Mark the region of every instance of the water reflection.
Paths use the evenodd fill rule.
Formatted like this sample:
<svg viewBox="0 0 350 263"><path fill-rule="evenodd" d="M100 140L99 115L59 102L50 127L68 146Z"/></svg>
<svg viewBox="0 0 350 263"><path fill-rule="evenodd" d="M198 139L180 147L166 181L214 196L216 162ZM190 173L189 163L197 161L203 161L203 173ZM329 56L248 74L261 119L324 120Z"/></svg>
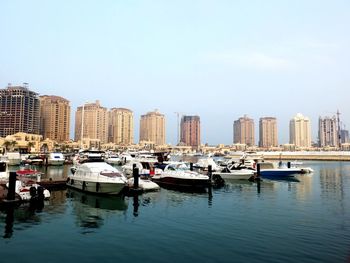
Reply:
<svg viewBox="0 0 350 263"><path fill-rule="evenodd" d="M79 227L83 228L83 234L85 234L93 232L92 228L93 229L102 227L104 225L104 221L113 215L117 214L122 215L127 210L128 206L123 197L117 196L102 196L84 193L83 192L71 189L67 189L67 195L71 202L73 208L73 212L76 217L76 223Z"/></svg>

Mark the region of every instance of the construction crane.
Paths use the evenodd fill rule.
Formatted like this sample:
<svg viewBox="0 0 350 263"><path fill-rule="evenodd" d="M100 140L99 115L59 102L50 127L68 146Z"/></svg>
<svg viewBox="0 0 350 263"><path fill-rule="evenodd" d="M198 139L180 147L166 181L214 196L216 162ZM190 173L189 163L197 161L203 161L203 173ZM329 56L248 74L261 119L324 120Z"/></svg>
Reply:
<svg viewBox="0 0 350 263"><path fill-rule="evenodd" d="M182 118L183 113L181 112L174 112L177 116L177 144L181 143L180 142L180 115Z"/></svg>

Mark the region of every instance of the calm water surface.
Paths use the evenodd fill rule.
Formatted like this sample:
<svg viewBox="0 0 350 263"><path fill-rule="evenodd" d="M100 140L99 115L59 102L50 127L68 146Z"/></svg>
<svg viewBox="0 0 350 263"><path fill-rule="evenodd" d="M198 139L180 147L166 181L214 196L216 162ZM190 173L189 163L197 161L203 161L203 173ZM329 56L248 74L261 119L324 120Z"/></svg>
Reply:
<svg viewBox="0 0 350 263"><path fill-rule="evenodd" d="M72 190L53 191L51 200L46 202L42 210L33 210L27 205L8 212L0 212L0 229L2 236L0 243L1 262L138 262L144 261L161 262L200 262L350 262L350 163L338 162L307 162L303 163L315 170L314 174L298 176L296 181L265 181L258 187L256 183L242 182L238 183L230 182L223 187L204 193L188 193L162 189L158 192L144 194L138 197L99 197ZM59 178L69 175L69 167L63 168L48 168L46 177Z"/></svg>

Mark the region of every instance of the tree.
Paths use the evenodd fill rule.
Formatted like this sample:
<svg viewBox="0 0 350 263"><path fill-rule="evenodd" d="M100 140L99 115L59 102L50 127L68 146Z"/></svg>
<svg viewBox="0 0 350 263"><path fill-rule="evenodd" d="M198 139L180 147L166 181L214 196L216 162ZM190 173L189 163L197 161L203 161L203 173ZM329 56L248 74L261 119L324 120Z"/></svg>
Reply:
<svg viewBox="0 0 350 263"><path fill-rule="evenodd" d="M32 142L28 142L27 146L29 154L31 152L31 148L32 148L36 145Z"/></svg>

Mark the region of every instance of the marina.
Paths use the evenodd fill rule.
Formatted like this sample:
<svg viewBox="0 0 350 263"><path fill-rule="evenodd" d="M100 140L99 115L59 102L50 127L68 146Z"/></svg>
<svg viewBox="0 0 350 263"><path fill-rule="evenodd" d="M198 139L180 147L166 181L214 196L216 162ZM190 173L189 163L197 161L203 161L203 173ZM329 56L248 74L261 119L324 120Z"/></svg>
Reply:
<svg viewBox="0 0 350 263"><path fill-rule="evenodd" d="M227 181L223 187L210 187L203 191L186 191L162 188L158 191L128 196L111 196L90 194L74 189L51 190L51 197L39 207L30 203L10 209L3 209L0 214L0 228L3 232L0 248L0 254L11 262L20 262L22 256L16 252L18 245L28 257L27 261L48 260L52 262L73 262L77 257L84 262L94 262L101 259L105 262L120 261L124 262L150 260L163 263L165 258L187 262L195 260L222 262L339 262L347 261L349 257L350 235L350 203L347 197L350 193L350 162L310 162L304 161L305 165L313 169L314 173L296 175L293 179L277 180L265 179L258 183L245 180ZM43 173L42 181L63 180L71 176L70 165L59 167L39 167ZM35 253L39 249L46 253Z"/></svg>

